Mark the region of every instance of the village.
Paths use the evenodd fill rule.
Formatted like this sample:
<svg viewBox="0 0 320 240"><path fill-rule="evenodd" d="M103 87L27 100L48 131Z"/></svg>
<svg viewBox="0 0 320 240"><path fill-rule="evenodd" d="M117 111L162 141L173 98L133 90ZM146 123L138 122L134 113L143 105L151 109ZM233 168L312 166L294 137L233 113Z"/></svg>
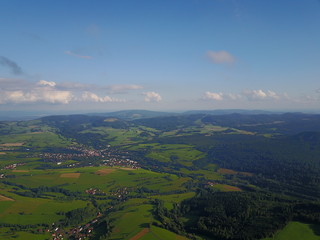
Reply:
<svg viewBox="0 0 320 240"><path fill-rule="evenodd" d="M99 211L97 215L93 220L92 220L88 222L85 224L77 226L78 227L71 228L68 230L63 229L65 228L59 227L57 223L52 223L50 228L46 229L39 229L37 230L39 233L48 232L51 234L52 240L62 240L72 238L70 239L79 240L87 239L92 236L92 232L94 228L94 226L93 225L97 223L102 216L102 215Z"/></svg>
<svg viewBox="0 0 320 240"><path fill-rule="evenodd" d="M82 145L77 146L73 146L66 149L74 152L67 153L40 153L39 156L45 161L55 162L58 165L62 165L63 161L72 160L79 161L78 163L74 163L63 166L66 167L80 167L89 166L93 164L99 162L99 165L104 166L112 166L110 167L116 166L130 168L135 169L142 168L137 161L134 161L128 158L128 152L124 152L117 150L119 149L110 148L110 145L107 146L107 149L101 150L89 149Z"/></svg>

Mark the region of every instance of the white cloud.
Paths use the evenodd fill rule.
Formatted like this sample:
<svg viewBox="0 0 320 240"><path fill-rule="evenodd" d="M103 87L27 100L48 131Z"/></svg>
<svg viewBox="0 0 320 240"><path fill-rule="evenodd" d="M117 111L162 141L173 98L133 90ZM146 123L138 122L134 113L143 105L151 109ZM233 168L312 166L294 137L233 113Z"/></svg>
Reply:
<svg viewBox="0 0 320 240"><path fill-rule="evenodd" d="M231 64L235 62L235 57L229 53L225 51L216 51L218 52L210 51L211 50L207 51L206 55L213 63L218 64L222 64L226 63L227 64Z"/></svg>
<svg viewBox="0 0 320 240"><path fill-rule="evenodd" d="M40 85L53 87L56 86L56 83L52 81L49 81L41 80L36 84Z"/></svg>
<svg viewBox="0 0 320 240"><path fill-rule="evenodd" d="M74 97L72 93L69 91L50 90L46 91L41 91L41 94L39 94L39 101L42 101L52 103L58 103L67 104L71 101L72 101Z"/></svg>
<svg viewBox="0 0 320 240"><path fill-rule="evenodd" d="M71 92L67 91L62 91L54 90L46 88L36 88L30 91L24 91L20 90L16 91L2 91L1 94L0 99L0 103L4 104L5 103L34 103L38 102L57 103L67 104L68 103L73 99L73 95Z"/></svg>
<svg viewBox="0 0 320 240"><path fill-rule="evenodd" d="M98 96L96 92L107 91L111 91L111 89L117 92L123 90L132 90L141 89L143 86L135 85L123 85L99 86L90 84L74 83L57 83L53 81L41 80L37 82L33 82L21 79L0 78L0 104L13 103L17 104L30 103L41 103L68 104L72 102L97 102L101 103L112 102L125 102L125 99L114 98L110 96ZM150 100L154 98L154 96L150 96Z"/></svg>
<svg viewBox="0 0 320 240"><path fill-rule="evenodd" d="M85 91L87 92L85 92L83 93L80 100L82 101L95 102L105 103L108 102L124 102L126 101L122 99L112 98L108 96L100 97L94 93Z"/></svg>
<svg viewBox="0 0 320 240"><path fill-rule="evenodd" d="M159 102L163 99L162 98L159 93L157 93L152 91L150 92L146 92L142 94L145 95L144 101L147 102Z"/></svg>
<svg viewBox="0 0 320 240"><path fill-rule="evenodd" d="M223 100L223 93L216 93L207 91L207 93L206 91L203 97L203 99L210 100L214 100L219 101Z"/></svg>
<svg viewBox="0 0 320 240"><path fill-rule="evenodd" d="M73 56L80 58L87 59L92 59L92 56L88 56L77 54L71 51L65 51L65 54Z"/></svg>
<svg viewBox="0 0 320 240"><path fill-rule="evenodd" d="M222 93L220 92L218 93L207 91L202 98L202 99L209 100L221 101L224 100L236 100L241 98L241 95L232 93Z"/></svg>
<svg viewBox="0 0 320 240"><path fill-rule="evenodd" d="M260 89L258 90L247 90L243 92L243 95L247 97L249 101L250 100L276 100L280 99L280 95L276 93L275 92L270 90L266 91Z"/></svg>

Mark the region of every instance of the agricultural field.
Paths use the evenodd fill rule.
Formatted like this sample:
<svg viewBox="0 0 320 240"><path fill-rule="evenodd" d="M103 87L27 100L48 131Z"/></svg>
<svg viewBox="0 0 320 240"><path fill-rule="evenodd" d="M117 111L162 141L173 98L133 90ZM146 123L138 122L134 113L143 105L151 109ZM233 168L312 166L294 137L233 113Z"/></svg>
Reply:
<svg viewBox="0 0 320 240"><path fill-rule="evenodd" d="M47 240L51 238L51 234L49 233L32 233L24 231L14 231L10 228L7 228L5 227L0 229L0 239L11 240L17 239L26 240ZM32 230L35 232L38 230L36 229Z"/></svg>
<svg viewBox="0 0 320 240"><path fill-rule="evenodd" d="M31 224L35 225L40 224L49 224L59 221L63 216L60 212L67 212L72 210L86 207L90 203L90 199L86 193L87 189L98 189L103 194L100 198L105 200L98 200L99 203L108 203L107 196L122 199L133 198L118 207L123 207L123 210L110 214L110 218L117 227L114 230L111 235L116 239L120 237L124 239L133 236L145 226L151 224L153 204L145 204L155 198L162 198L167 202L169 207L174 202L178 202L186 198L192 197L194 193L188 193L169 195L158 195L154 196L149 193L165 194L183 190L182 184L190 179L184 178L179 178L174 175L157 173L141 169L134 170L125 168L115 167L111 168L103 167L90 167L86 168L45 170L7 170L6 172L16 176L1 184L4 195L0 196L1 201L0 206L0 224L15 224L22 225ZM26 192L25 189L30 189L41 188L42 186L53 187L60 187L68 191L77 192L82 200L68 199L64 194L48 190L40 196L36 197L30 197L18 195ZM143 188L148 193L141 193L139 199L135 199L137 196L136 189ZM128 227L128 221L137 223L130 228ZM18 235L11 235L23 238L24 234L16 233ZM40 240L42 236L37 236Z"/></svg>

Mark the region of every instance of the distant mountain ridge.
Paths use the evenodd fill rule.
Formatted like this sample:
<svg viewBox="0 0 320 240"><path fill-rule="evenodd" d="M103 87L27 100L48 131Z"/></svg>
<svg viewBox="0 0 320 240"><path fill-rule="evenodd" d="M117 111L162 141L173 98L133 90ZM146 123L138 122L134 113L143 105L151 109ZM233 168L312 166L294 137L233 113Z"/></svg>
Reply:
<svg viewBox="0 0 320 240"><path fill-rule="evenodd" d="M280 112L280 111L253 110L237 109L227 109L205 110L193 110L181 112L168 112L160 111L142 110L136 109L138 110L125 110L110 112L103 112L89 113L81 112L83 113L65 112L54 112L54 113L35 111L30 112L24 111L0 111L0 121L22 121L31 120L39 118L46 116L77 115L97 116L106 117L112 117L121 119L126 120L131 120L138 119L159 117L174 116L178 116L199 114L208 115L224 115L233 114L252 115L267 114L265 115L274 114L281 114L285 113L284 111Z"/></svg>
<svg viewBox="0 0 320 240"><path fill-rule="evenodd" d="M119 118L122 119L127 119L127 120L131 119L150 118L164 116L170 116L179 115L179 113L171 112L149 111L151 110L124 110L120 111L111 112L101 113L89 113L85 115L94 116L113 117Z"/></svg>

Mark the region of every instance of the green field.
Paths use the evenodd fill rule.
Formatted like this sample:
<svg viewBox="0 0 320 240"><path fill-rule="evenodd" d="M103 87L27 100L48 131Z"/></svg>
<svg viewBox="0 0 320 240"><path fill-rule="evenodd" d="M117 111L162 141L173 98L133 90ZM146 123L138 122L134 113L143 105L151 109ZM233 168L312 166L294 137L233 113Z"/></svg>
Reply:
<svg viewBox="0 0 320 240"><path fill-rule="evenodd" d="M299 222L290 222L284 229L275 234L276 235L272 238L267 238L263 240L319 240L320 238L320 227L319 225L315 225L307 224Z"/></svg>
<svg viewBox="0 0 320 240"><path fill-rule="evenodd" d="M204 157L206 155L205 154L197 150L192 146L184 144L138 144L129 148L131 150L147 150L148 152L145 156L160 162L167 162L178 163L185 166L192 166L192 162L199 159Z"/></svg>
<svg viewBox="0 0 320 240"><path fill-rule="evenodd" d="M49 170L34 170L26 172L16 172L8 170L9 174L14 174L16 178L8 179L7 181L30 188L36 188L42 186L61 186L65 189L72 191L81 191L85 197L85 190L91 188L98 188L109 195L120 188L136 189L142 187L152 190L160 190L161 193L176 191L182 189L182 184L188 180L188 178L179 178L174 175L157 173L141 169L128 171L120 168L92 167L88 168ZM54 193L49 194L53 197L47 198L33 198L21 196L14 193L13 188L4 184L0 185L4 190L3 194L15 201L6 201L0 202L0 223L19 224L28 224L50 223L60 219L56 212L61 211L69 211L76 208L81 208L85 206L87 202L78 200L69 201L59 200L62 194ZM113 171L104 175L100 175L96 174L98 170L109 169ZM184 196L175 195L175 202L182 200ZM131 191L129 195L135 196L135 191ZM140 205L142 210L145 208L145 205ZM79 174L74 178L72 174ZM173 201L169 198L168 203ZM18 192L24 191L21 188Z"/></svg>
<svg viewBox="0 0 320 240"><path fill-rule="evenodd" d="M149 224L153 221L152 212L152 206L148 200L142 199L132 199L122 205L123 210L118 211L110 215L110 218L114 220L115 229L114 228L110 239L116 240L117 239L129 239L134 236L138 233L143 229L149 227Z"/></svg>
<svg viewBox="0 0 320 240"><path fill-rule="evenodd" d="M156 239L161 240L187 240L188 238L178 235L165 229L154 226L151 226L150 231L138 240L152 240Z"/></svg>
<svg viewBox="0 0 320 240"><path fill-rule="evenodd" d="M9 228L1 228L0 231L0 239L9 240L14 240L12 239L19 240L45 240L50 239L51 235L52 234L46 233L32 233L24 231L13 231ZM34 229L35 232L38 230Z"/></svg>

